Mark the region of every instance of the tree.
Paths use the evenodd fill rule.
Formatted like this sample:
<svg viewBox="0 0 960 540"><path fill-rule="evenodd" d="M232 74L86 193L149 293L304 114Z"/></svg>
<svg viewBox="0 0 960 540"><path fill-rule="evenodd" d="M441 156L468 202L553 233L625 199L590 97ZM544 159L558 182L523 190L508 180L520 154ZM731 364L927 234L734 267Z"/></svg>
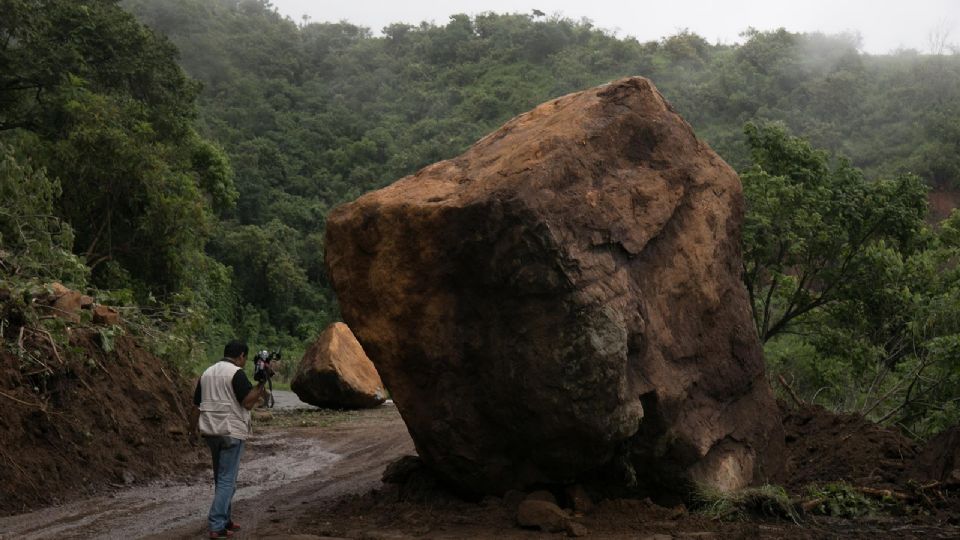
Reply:
<svg viewBox="0 0 960 540"><path fill-rule="evenodd" d="M835 409L856 411L880 422L893 422L917 434L930 434L960 418L960 298L960 210L933 230L926 223L926 185L916 176L905 175L892 180L867 182L859 171L841 159L832 165L825 152L813 149L807 142L787 134L781 126L748 124L745 128L754 163L742 176L748 208L744 229L744 279L752 301L754 319L773 371L790 377L797 392L808 399L818 399Z"/></svg>
<svg viewBox="0 0 960 540"><path fill-rule="evenodd" d="M49 178L43 168L38 167L18 154L12 146L0 142L0 274L24 276L28 278L39 277L43 279L56 280L78 287L85 285L90 270L71 251L73 240L72 227L57 218L54 210L56 201L60 194L60 185L56 180Z"/></svg>
<svg viewBox="0 0 960 540"><path fill-rule="evenodd" d="M884 263L871 256L871 249L880 244L907 255L922 242L926 212L926 186L917 176L903 175L894 180L867 182L860 171L843 159L831 166L826 152L813 149L807 142L789 135L782 126L749 124L744 127L754 164L741 175L748 208L743 234L745 283L750 296L758 335L765 342L801 323L804 316L819 308L859 296L864 290L878 285L867 281L879 273L871 266Z"/></svg>
<svg viewBox="0 0 960 540"><path fill-rule="evenodd" d="M220 149L196 134L194 101L200 88L186 77L176 62L177 52L170 42L140 24L113 1L19 0L6 2L0 34L0 64L5 68L0 76L0 134L20 147L19 151L44 167L63 189L56 201L57 214L71 225L76 234L74 247L93 271L94 282L104 287L135 286L141 297L176 293L197 276L192 263L201 256L213 217L213 209L230 207L236 198L228 162Z"/></svg>

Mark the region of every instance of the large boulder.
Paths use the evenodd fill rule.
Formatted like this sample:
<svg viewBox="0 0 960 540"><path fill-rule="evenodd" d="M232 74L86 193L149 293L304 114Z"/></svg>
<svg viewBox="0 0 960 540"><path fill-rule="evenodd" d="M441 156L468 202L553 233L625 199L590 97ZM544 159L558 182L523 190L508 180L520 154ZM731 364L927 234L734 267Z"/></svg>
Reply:
<svg viewBox="0 0 960 540"><path fill-rule="evenodd" d="M456 158L433 165L332 211L327 222L326 260L343 315L379 369L424 461L448 481L470 492L496 494L537 484L585 483L638 492L668 490L685 496L696 483L727 490L778 477L783 467L783 433L777 408L765 379L763 359L741 275L740 231L745 206L736 173L695 135L646 78L629 78L550 101L513 119Z"/></svg>
<svg viewBox="0 0 960 540"><path fill-rule="evenodd" d="M303 356L291 384L291 390L304 402L318 407L350 409L369 408L381 405L386 400L386 393L376 369L347 325L340 323L334 323L324 330Z"/></svg>

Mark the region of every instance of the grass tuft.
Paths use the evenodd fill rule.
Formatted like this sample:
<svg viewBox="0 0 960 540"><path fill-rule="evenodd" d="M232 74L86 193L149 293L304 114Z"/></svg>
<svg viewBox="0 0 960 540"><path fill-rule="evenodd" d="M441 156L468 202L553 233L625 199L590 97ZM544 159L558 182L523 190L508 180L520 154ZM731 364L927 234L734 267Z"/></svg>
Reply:
<svg viewBox="0 0 960 540"><path fill-rule="evenodd" d="M254 421L255 427L285 428L298 427L326 427L356 418L360 414L356 411L350 411L327 409L292 410L275 410L259 409L254 414Z"/></svg>
<svg viewBox="0 0 960 540"><path fill-rule="evenodd" d="M700 507L700 511L715 520L730 521L740 521L755 517L773 518L789 520L799 524L800 518L784 487L772 485L764 485L756 488L747 488L733 492L723 492L714 488L702 487L697 490L696 501Z"/></svg>

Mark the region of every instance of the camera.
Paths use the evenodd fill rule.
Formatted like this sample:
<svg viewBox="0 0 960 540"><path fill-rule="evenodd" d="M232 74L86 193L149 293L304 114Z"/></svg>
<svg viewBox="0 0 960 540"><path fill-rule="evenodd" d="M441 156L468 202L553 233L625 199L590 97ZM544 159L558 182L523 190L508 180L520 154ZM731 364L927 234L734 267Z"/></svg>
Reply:
<svg viewBox="0 0 960 540"><path fill-rule="evenodd" d="M254 357L255 362L254 379L256 382L269 381L274 373L271 364L274 360L279 360L283 358L280 350L271 352L266 350L260 350Z"/></svg>

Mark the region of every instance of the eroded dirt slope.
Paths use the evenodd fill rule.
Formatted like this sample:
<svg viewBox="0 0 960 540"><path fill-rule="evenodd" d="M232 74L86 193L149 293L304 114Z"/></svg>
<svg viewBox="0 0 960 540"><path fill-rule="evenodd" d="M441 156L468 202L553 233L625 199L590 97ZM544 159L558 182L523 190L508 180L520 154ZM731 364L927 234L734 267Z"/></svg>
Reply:
<svg viewBox="0 0 960 540"><path fill-rule="evenodd" d="M11 343L19 343L20 356L6 350L0 351L0 429L0 516L90 495L112 486L138 483L156 477L175 477L182 474L184 466L197 463L199 447L189 438L189 382L127 335L105 338L101 328L77 326L69 331L69 345L54 346L54 340L40 331L28 329L21 334L14 327Z"/></svg>

